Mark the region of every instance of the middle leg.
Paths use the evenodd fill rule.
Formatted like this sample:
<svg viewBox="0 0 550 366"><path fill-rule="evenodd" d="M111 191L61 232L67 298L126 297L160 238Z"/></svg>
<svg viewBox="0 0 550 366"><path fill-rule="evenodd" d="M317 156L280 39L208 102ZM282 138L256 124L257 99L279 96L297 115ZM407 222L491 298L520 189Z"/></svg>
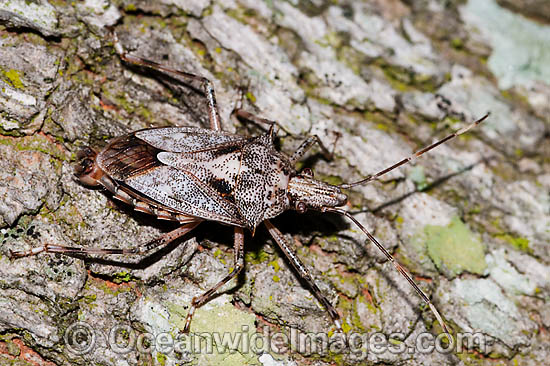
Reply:
<svg viewBox="0 0 550 366"><path fill-rule="evenodd" d="M183 331L185 333L189 332L191 321L195 311L199 307L203 305L210 300L221 286L222 286L238 275L244 265L244 233L243 228L235 227L234 236L234 262L235 268L213 287L200 296L192 298L191 306L186 318L186 320Z"/></svg>

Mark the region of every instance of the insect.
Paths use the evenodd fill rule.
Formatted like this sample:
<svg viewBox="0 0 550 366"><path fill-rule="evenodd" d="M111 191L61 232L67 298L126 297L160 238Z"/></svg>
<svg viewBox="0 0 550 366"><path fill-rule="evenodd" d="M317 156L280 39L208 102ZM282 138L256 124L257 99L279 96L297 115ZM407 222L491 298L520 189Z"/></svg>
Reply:
<svg viewBox="0 0 550 366"><path fill-rule="evenodd" d="M274 122L260 118L240 109L236 111L238 117L256 122L271 125L268 132L256 137L247 137L222 131L214 90L208 79L172 69L148 60L127 54L114 35L116 50L124 62L161 71L184 83L200 85L207 102L210 129L190 127L171 127L144 129L113 139L100 153L88 147L79 151L75 174L84 185L103 187L116 198L132 206L137 210L164 219L179 222L180 226L152 241L134 248L122 249L70 247L48 244L25 251L12 252L13 257L29 256L44 252L81 255L144 254L189 233L203 221L210 220L234 227L234 269L209 290L192 300L183 331L188 333L195 309L206 303L226 283L238 275L244 264L244 230L250 230L253 234L259 225L263 223L292 266L325 308L336 326L341 331L340 316L328 299L323 295L307 268L296 255L282 233L269 220L287 210L295 210L300 213L312 210L342 215L351 220L388 259L428 305L445 332L450 334L443 319L428 297L418 286L409 274L368 230L348 212L341 208L349 200L343 190L366 184L403 165L441 144L469 130L483 121L488 115L385 169L356 182L336 186L315 179L311 170L296 171L295 165L316 142L326 151L317 136L308 137L291 156L277 150L274 145Z"/></svg>

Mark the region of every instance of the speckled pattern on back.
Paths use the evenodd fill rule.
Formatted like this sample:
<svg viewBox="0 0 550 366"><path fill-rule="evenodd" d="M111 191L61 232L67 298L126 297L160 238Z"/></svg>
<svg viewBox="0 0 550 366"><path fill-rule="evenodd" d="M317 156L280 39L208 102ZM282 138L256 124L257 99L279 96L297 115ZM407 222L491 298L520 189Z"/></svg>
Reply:
<svg viewBox="0 0 550 366"><path fill-rule="evenodd" d="M290 204L286 192L291 175L294 171L286 154L276 151L270 133L253 138L217 132L205 129L186 127L171 127L138 131L115 139L97 157L98 164L109 176L146 198L151 199L176 212L233 225L249 228L253 231L264 220L275 216L288 209Z"/></svg>

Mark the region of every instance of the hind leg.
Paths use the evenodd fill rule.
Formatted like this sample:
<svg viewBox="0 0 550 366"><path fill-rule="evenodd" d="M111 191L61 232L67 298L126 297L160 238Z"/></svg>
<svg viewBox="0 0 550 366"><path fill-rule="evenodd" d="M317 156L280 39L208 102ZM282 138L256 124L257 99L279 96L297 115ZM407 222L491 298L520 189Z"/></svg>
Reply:
<svg viewBox="0 0 550 366"><path fill-rule="evenodd" d="M183 225L170 232L166 233L151 241L133 248L109 248L87 247L73 247L47 244L24 251L20 251L10 252L10 258L18 258L36 255L42 252L51 253L58 253L68 255L80 255L84 256L99 255L121 255L136 254L145 255L153 249L167 244L188 233L198 225L202 220L198 220Z"/></svg>

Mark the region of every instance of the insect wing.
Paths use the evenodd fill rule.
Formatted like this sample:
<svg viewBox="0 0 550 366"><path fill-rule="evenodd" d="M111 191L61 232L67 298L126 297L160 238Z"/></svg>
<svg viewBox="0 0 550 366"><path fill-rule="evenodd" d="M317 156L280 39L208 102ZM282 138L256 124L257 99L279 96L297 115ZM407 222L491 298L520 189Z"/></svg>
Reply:
<svg viewBox="0 0 550 366"><path fill-rule="evenodd" d="M213 149L221 145L232 144L245 141L249 139L243 136L206 129L191 127L167 127L162 128L142 130L135 133L136 137L146 142L152 146L163 151L189 153Z"/></svg>
<svg viewBox="0 0 550 366"><path fill-rule="evenodd" d="M227 201L222 199L219 195L191 174L173 167L167 166L160 166L149 170L143 174L133 176L125 180L124 183L133 189L151 199L181 213L238 226L242 226L239 213L234 205Z"/></svg>
<svg viewBox="0 0 550 366"><path fill-rule="evenodd" d="M128 178L137 175L142 174L158 166L162 165L155 156L161 151L139 139L133 134L123 136L119 137L110 142L97 156L96 161L100 168L108 174L112 178L118 181L124 181Z"/></svg>
<svg viewBox="0 0 550 366"><path fill-rule="evenodd" d="M161 152L156 155L162 163L188 173L200 180L203 185L217 192L217 197L222 197L235 205L240 217L252 231L263 220L277 215L289 207L286 192L291 167L286 156L277 152L274 147L270 134L254 138L227 142L200 151L189 153Z"/></svg>
<svg viewBox="0 0 550 366"><path fill-rule="evenodd" d="M234 204L220 196L218 192L207 185L191 172L164 165L157 157L165 150L159 147L164 144L164 148L189 151L191 155L196 154L194 150L185 147L177 138L181 138L193 145L195 149L201 149L200 142L205 144L202 148L215 149L216 144L229 145L239 145L246 141L245 137L227 134L220 134L220 139L216 140L217 133L211 134L209 130L182 127L180 128L163 128L141 131L117 138L110 143L103 151L99 153L96 160L100 168L116 181L131 190L132 195L147 202L152 201L162 207L181 214L189 215L238 226L243 225L240 215ZM144 135L147 140L139 138ZM157 145L151 145L149 141Z"/></svg>

